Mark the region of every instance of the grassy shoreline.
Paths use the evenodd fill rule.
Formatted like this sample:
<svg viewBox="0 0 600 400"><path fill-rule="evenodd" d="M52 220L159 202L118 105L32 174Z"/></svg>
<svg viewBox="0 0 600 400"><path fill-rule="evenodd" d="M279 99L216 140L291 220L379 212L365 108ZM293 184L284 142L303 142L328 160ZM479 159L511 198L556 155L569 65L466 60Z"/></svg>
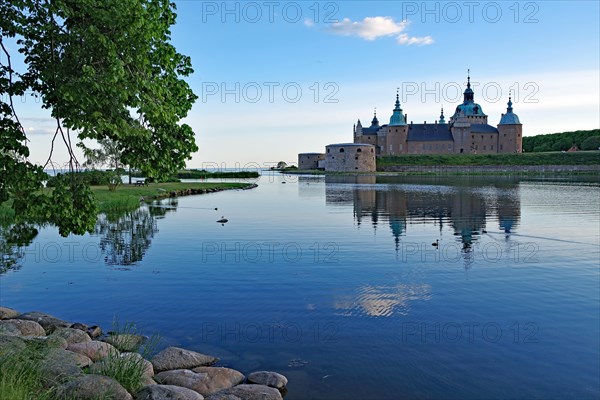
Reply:
<svg viewBox="0 0 600 400"><path fill-rule="evenodd" d="M140 200L149 201L156 199L167 197L176 197L181 192L189 191L200 192L207 192L236 189L245 189L252 185L248 183L232 183L228 182L208 183L191 183L171 182L167 183L153 183L146 186L128 185L122 185L114 191L110 191L106 186L91 186L96 199L100 213L120 211L129 211L137 209L140 204Z"/></svg>

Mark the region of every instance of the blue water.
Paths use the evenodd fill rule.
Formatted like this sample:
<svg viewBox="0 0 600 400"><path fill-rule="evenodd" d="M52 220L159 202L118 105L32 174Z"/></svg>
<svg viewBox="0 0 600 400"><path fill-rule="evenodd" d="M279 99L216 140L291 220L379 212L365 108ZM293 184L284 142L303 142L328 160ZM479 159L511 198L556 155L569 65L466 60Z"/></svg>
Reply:
<svg viewBox="0 0 600 400"><path fill-rule="evenodd" d="M508 398L598 398L600 394L600 187L597 181L543 181L497 178L288 177L265 175L258 180L258 189L185 197L153 207L145 207L116 221L101 219L95 235L61 238L54 227L43 227L31 244L22 250L13 269L0 277L0 303L22 311L41 310L69 320L110 326L115 316L121 321L136 321L146 334L160 333L162 346L177 345L218 356L221 364L247 373L261 369L280 371L289 378L287 399ZM225 226L214 222L223 215L230 220Z"/></svg>

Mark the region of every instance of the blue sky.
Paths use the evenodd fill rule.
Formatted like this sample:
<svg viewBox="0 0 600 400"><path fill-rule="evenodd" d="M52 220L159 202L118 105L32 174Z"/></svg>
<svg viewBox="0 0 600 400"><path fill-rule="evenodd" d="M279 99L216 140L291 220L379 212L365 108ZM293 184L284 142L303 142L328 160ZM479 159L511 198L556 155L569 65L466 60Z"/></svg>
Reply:
<svg viewBox="0 0 600 400"><path fill-rule="evenodd" d="M199 98L186 121L194 128L200 149L189 163L188 167L241 166L264 165L278 161L295 162L298 152L323 151L325 144L352 141L352 127L358 118L367 126L376 107L381 124L389 121L397 87L401 89L402 107L411 122L435 122L443 105L447 118L461 100L468 68L475 86L475 99L489 116L489 124L496 125L505 109L509 90L514 90L514 111L520 116L525 136L569 130L598 128L600 124L600 58L599 5L598 1L486 2L431 2L371 1L293 2L284 1L228 2L177 1L178 17L171 39L180 52L191 56L195 72L188 80ZM47 156L51 124L45 120L46 114L28 100L20 109L31 133L32 161L43 162Z"/></svg>

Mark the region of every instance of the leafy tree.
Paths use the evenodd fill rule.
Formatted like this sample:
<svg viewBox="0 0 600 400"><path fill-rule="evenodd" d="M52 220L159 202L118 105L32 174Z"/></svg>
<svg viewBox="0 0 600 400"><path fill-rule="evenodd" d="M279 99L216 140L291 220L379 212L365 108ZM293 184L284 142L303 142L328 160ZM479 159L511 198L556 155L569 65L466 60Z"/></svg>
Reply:
<svg viewBox="0 0 600 400"><path fill-rule="evenodd" d="M584 140L581 144L581 149L584 150L596 150L600 149L600 136L593 136Z"/></svg>
<svg viewBox="0 0 600 400"><path fill-rule="evenodd" d="M552 150L555 151L565 151L569 149L572 145L567 139L563 138L558 140L552 145Z"/></svg>
<svg viewBox="0 0 600 400"><path fill-rule="evenodd" d="M287 163L283 161L279 161L277 164L276 169L283 169L287 167Z"/></svg>
<svg viewBox="0 0 600 400"><path fill-rule="evenodd" d="M81 141L77 146L83 149L86 161L82 166L94 169L98 167L106 166L112 169L109 173L109 177L108 186L111 191L116 189L122 182L121 176L124 172L123 165L121 161L122 155L120 145L109 138L99 139L98 142L101 147L98 149L93 149L86 147Z"/></svg>
<svg viewBox="0 0 600 400"><path fill-rule="evenodd" d="M93 230L97 210L91 189L74 174L50 192L40 191L45 176L43 168L52 162L52 155L57 138L68 149L69 169L76 172L80 167L71 143L78 139L111 140L120 148L122 162L142 171L146 176L160 179L185 166L185 161L197 149L192 128L179 122L187 115L196 97L183 78L193 73L190 58L177 52L170 42L170 26L176 22L175 5L165 0L0 0L0 149L0 204L12 197L15 210L20 217L42 216L57 225L61 234L82 233ZM40 99L42 106L50 111L56 125L48 160L45 166L36 165L27 160L29 153L25 131L19 119L13 98L28 93ZM8 43L23 55L26 69L18 72L12 64Z"/></svg>

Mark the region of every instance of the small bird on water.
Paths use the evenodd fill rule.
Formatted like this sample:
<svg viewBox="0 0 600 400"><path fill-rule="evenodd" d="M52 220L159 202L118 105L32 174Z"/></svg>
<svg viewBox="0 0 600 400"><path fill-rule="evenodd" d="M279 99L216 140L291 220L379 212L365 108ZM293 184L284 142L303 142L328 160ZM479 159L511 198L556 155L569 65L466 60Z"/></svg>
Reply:
<svg viewBox="0 0 600 400"><path fill-rule="evenodd" d="M432 243L432 246L437 247L438 247L439 243L439 238L438 240L437 238L435 243Z"/></svg>
<svg viewBox="0 0 600 400"><path fill-rule="evenodd" d="M228 218L227 220L224 216L221 216L223 217L215 222L222 223L226 223L228 222Z"/></svg>

